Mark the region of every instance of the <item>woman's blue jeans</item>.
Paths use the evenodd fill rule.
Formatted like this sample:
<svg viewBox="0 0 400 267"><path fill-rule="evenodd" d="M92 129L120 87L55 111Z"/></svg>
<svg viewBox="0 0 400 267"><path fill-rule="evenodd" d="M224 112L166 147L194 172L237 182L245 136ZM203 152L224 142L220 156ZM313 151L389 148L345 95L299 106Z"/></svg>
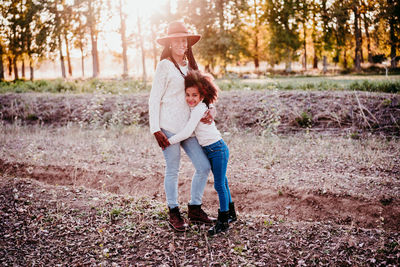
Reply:
<svg viewBox="0 0 400 267"><path fill-rule="evenodd" d="M222 139L208 146L203 147L203 150L206 154L211 164L211 169L213 173L214 177L214 187L218 194L220 205L220 212L229 211L229 205L232 201L230 192L228 184L228 180L226 175L229 156L229 150L225 142Z"/></svg>
<svg viewBox="0 0 400 267"><path fill-rule="evenodd" d="M211 168L209 160L203 151L196 138L197 137L191 137L181 142L167 147L163 152L166 163L164 185L168 207L173 208L179 206L178 201L178 178L181 154L181 146L191 160L195 168L195 172L192 178L191 189L191 198L189 204L194 205L198 205L202 204L202 199L208 176ZM169 138L175 134L162 129L162 132Z"/></svg>

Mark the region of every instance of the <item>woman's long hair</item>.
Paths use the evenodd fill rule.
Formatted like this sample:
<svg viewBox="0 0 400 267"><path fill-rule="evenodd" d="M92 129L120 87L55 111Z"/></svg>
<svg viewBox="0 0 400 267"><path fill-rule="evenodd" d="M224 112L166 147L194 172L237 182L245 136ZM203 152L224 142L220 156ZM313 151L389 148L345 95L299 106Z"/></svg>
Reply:
<svg viewBox="0 0 400 267"><path fill-rule="evenodd" d="M198 70L198 66L193 54L191 45L190 47L189 45L185 53L185 54L184 58L188 60L189 68L191 70ZM179 67L175 60L172 56L172 53L170 48L169 45L166 45L163 50L160 59L160 61L167 58L171 59L174 64L178 69L181 72Z"/></svg>
<svg viewBox="0 0 400 267"><path fill-rule="evenodd" d="M209 74L205 74L198 70L190 70L186 76L184 77L185 81L185 89L189 88L190 87L197 87L200 95L204 98L203 101L208 107L210 105L209 104L213 103L217 100L219 88L218 87L213 81L213 77Z"/></svg>

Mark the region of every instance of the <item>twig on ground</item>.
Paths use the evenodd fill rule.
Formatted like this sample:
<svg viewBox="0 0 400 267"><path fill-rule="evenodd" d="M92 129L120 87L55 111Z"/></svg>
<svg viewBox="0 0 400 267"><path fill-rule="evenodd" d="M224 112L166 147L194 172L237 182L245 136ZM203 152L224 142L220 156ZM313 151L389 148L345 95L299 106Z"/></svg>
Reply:
<svg viewBox="0 0 400 267"><path fill-rule="evenodd" d="M212 264L213 260L212 251L210 247L210 245L208 241L207 233L205 231L204 235L206 243L208 253L210 262L210 266Z"/></svg>
<svg viewBox="0 0 400 267"><path fill-rule="evenodd" d="M355 94L360 110L362 116L364 120L367 124L370 129L372 128L369 122L368 121L368 120L363 111L364 108L360 102L360 101L356 92L355 93Z"/></svg>

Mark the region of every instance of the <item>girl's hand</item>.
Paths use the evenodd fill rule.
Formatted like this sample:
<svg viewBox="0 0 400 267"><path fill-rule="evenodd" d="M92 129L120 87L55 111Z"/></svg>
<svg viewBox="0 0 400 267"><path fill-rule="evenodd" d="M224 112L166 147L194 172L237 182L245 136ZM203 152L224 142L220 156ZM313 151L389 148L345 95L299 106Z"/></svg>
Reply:
<svg viewBox="0 0 400 267"><path fill-rule="evenodd" d="M169 143L168 139L162 131L157 131L159 132L155 132L154 135L159 145L162 149L163 150L170 145L170 141Z"/></svg>
<svg viewBox="0 0 400 267"><path fill-rule="evenodd" d="M211 107L206 111L204 116L203 117L200 121L206 124L211 124L214 120L214 119L216 116L217 112L215 107L213 106Z"/></svg>

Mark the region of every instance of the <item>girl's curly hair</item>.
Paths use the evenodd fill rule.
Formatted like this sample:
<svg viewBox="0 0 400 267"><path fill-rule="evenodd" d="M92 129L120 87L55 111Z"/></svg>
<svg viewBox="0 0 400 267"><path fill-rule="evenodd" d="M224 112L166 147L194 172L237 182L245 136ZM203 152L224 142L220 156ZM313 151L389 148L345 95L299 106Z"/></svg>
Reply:
<svg viewBox="0 0 400 267"><path fill-rule="evenodd" d="M185 81L185 89L191 87L197 87L201 96L204 98L203 101L208 107L210 103L215 103L218 97L218 93L219 89L218 86L212 81L214 80L212 76L208 74L203 73L198 70L190 70L187 74L184 79Z"/></svg>

